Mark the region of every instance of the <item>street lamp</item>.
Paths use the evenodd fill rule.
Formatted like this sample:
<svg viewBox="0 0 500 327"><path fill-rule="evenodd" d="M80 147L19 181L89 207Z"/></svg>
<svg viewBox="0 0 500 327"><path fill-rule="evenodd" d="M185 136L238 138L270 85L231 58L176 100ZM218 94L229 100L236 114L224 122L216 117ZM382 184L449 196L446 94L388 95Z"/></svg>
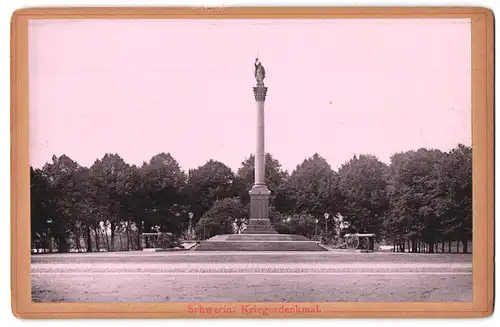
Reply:
<svg viewBox="0 0 500 327"><path fill-rule="evenodd" d="M76 241L77 251L80 252L80 235L81 229L80 231L81 226L81 222L79 221L78 221L75 223L75 227L77 231L77 237Z"/></svg>
<svg viewBox="0 0 500 327"><path fill-rule="evenodd" d="M192 219L194 215L192 212L190 212L188 213L189 221L189 235L192 236Z"/></svg>
<svg viewBox="0 0 500 327"><path fill-rule="evenodd" d="M53 222L51 218L48 218L46 221L47 225L48 224L47 228L47 232L48 240L46 238L46 242L48 242L48 246L49 252L52 252L52 242L51 231L51 227L50 229L52 222ZM45 253L45 248L44 251Z"/></svg>
<svg viewBox="0 0 500 327"><path fill-rule="evenodd" d="M325 235L328 239L328 220L330 215L328 214L330 213L326 213L324 214L325 220Z"/></svg>
<svg viewBox="0 0 500 327"><path fill-rule="evenodd" d="M314 223L315 222L314 234L316 238L317 235L317 225L319 221L318 219L315 219Z"/></svg>

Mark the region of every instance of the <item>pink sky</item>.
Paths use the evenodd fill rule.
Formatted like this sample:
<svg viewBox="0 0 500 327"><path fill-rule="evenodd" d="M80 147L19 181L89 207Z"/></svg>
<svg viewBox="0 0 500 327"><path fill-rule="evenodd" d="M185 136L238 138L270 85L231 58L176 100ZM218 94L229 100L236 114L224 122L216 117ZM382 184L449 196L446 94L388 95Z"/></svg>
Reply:
<svg viewBox="0 0 500 327"><path fill-rule="evenodd" d="M119 153L129 164L140 164L159 152L171 152L183 169L196 168L210 159L221 161L235 170L255 150L256 110L252 88L254 84L253 61L258 53L267 73L265 82L269 89L266 104L266 148L289 172L306 158L317 152L335 168L359 153L374 154L387 164L392 153L424 147L448 150L460 143L471 145L471 81L470 21L466 20L326 20L38 20L30 22L29 33L30 59L30 121L31 163L38 168L55 155L65 154L87 167L106 153Z"/></svg>

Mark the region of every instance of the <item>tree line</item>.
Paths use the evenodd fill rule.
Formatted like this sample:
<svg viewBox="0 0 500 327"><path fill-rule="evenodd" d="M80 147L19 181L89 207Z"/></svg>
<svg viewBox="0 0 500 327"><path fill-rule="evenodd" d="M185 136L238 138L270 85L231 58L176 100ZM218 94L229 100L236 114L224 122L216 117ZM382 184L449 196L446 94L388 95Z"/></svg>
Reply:
<svg viewBox="0 0 500 327"><path fill-rule="evenodd" d="M65 155L52 157L52 161L37 169L31 167L31 248L47 251L67 252L73 249L90 252L101 251L139 250L143 247L140 235L145 232L168 232L179 238L184 238L191 223L198 239L205 239L217 234L239 232L249 219L249 192L254 180L254 155L247 157L236 172L221 162L210 160L200 167L184 172L170 153L160 153L141 165L128 165L118 154L106 154L90 167L84 167ZM335 171L318 153L307 158L290 173L284 170L277 159L266 153L265 179L270 191L270 220L279 233L299 234L310 237L321 233L327 239L336 235L335 218L340 216L349 225L344 232L375 233L378 242L393 245L396 251L420 252L424 248L429 252L451 252L451 242L462 243L462 251L466 253L472 234L472 147L460 145L447 152L424 148L394 154L387 165L371 154L355 155ZM330 219L326 219L324 213L330 213Z"/></svg>

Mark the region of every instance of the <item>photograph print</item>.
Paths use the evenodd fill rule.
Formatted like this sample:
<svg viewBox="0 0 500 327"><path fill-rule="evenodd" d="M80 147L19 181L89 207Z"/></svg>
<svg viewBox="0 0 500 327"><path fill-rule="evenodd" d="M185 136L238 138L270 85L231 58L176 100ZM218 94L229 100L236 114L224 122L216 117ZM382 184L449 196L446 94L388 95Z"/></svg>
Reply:
<svg viewBox="0 0 500 327"><path fill-rule="evenodd" d="M180 302L188 304L190 312L204 312L203 302L472 302L471 19L43 19L28 20L31 231L31 302L46 303ZM289 310L315 311L317 307L307 304Z"/></svg>

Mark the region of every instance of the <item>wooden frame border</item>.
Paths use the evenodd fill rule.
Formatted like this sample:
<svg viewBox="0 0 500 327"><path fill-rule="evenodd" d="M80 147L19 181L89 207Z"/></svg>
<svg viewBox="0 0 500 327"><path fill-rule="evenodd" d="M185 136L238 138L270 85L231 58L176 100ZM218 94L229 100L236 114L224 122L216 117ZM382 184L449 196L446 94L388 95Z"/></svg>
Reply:
<svg viewBox="0 0 500 327"><path fill-rule="evenodd" d="M477 7L281 7L269 8L262 7L232 8L175 7L171 8L139 7L101 8L34 8L20 9L13 13L11 24L11 267L12 311L17 318L248 318L303 318L358 317L487 317L493 312L494 272L494 119L493 100L494 88L493 57L494 53L493 24L494 18L491 10ZM82 303L39 304L31 302L30 263L30 244L28 236L30 229L29 161L28 34L28 19L120 19L127 18L200 19L213 18L222 19L277 18L281 19L304 18L471 18L472 70L472 136L473 158L473 302L469 303L351 303L309 303L321 306L321 312L313 314L301 313L289 314L271 313L267 316L247 313L199 315L187 312L187 303L114 303L110 304ZM251 304L262 308L279 307L281 303Z"/></svg>

